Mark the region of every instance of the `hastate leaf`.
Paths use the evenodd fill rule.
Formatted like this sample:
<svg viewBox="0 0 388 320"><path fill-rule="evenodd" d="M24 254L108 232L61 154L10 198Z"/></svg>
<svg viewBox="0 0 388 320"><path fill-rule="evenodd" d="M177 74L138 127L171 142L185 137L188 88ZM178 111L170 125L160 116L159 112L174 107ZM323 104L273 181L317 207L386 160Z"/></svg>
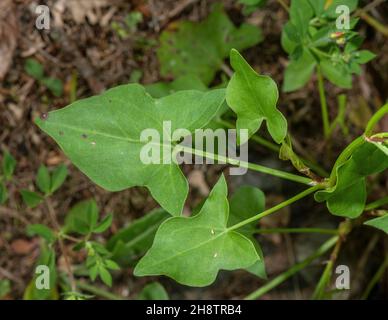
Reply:
<svg viewBox="0 0 388 320"><path fill-rule="evenodd" d="M221 6L216 6L212 13L202 22L197 23L186 21L179 22L173 30L167 30L162 33L160 40L161 45L157 52L161 67L161 74L164 76L172 75L178 77L190 74L197 75L207 86L212 81L216 73L222 65L224 60L228 55L231 48L236 48L240 50L253 46L262 40L262 35L260 29L254 26L246 24L242 24L240 28L236 28L224 12Z"/></svg>
<svg viewBox="0 0 388 320"><path fill-rule="evenodd" d="M183 285L202 287L210 284L216 279L219 269L232 270L251 267L259 258L254 245L249 239L240 233L229 230L227 226L228 222L229 209L227 197L227 185L223 175L215 186L198 214L193 217L173 217L162 223L157 232L152 247L137 265L134 272L136 276L159 275L167 275Z"/></svg>
<svg viewBox="0 0 388 320"><path fill-rule="evenodd" d="M235 72L228 85L226 95L226 101L231 108L237 115L237 120L236 125L238 132L242 129L248 129L248 137L251 137L260 127L263 121L266 120L267 128L272 137L277 143L281 143L285 137L287 132L287 121L280 111L276 108L279 94L276 83L270 77L257 74L239 53L237 50L232 49L230 55L231 64ZM238 141L242 144L247 141L241 140Z"/></svg>
<svg viewBox="0 0 388 320"><path fill-rule="evenodd" d="M357 218L363 211L365 206L367 195L365 178L369 175L380 172L388 168L388 157L384 152L371 143L365 143L353 152L352 157L343 164L337 168L337 178L336 185L329 189L316 192L315 199L320 202L326 201L329 211L335 215L351 218Z"/></svg>
<svg viewBox="0 0 388 320"><path fill-rule="evenodd" d="M160 144L156 147L162 150L163 126L163 121L171 121L171 132L180 128L185 128L191 132L205 126L217 112L224 100L224 90L220 89L207 92L203 92L191 90L178 92L160 99L153 99L139 84L129 84L110 89L101 95L77 101L65 108L51 112L43 117L36 120L37 125L55 140L74 164L92 180L97 184L110 191L119 191L134 186L143 186L147 187L155 199L164 208L173 215L180 215L188 192L188 184L178 165L173 162L169 163L154 163L146 164L141 161L140 155L143 148L149 142L141 140L141 133L146 129L152 129L160 136Z"/></svg>

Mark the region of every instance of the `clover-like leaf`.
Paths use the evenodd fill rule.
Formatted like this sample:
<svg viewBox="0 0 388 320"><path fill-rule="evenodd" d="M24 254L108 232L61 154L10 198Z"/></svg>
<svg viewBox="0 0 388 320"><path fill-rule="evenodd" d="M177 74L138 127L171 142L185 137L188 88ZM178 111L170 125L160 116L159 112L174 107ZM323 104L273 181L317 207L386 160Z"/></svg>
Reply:
<svg viewBox="0 0 388 320"><path fill-rule="evenodd" d="M159 275L165 275L170 277L182 284L201 287L211 284L215 279L220 269L231 270L250 267L260 258L252 242L242 234L227 228L229 211L227 196L227 185L223 175L215 186L198 214L193 217L173 217L162 223L157 232L152 247L137 265L134 272L136 276Z"/></svg>
<svg viewBox="0 0 388 320"><path fill-rule="evenodd" d="M248 137L251 137L260 127L263 121L266 120L267 128L272 137L277 143L281 143L285 137L287 132L287 121L281 112L276 108L279 94L276 83L270 77L257 74L240 54L237 50L232 49L230 53L230 58L231 64L235 72L228 85L226 95L226 101L231 108L237 115L237 119L236 126L239 134L241 129L248 129ZM238 140L242 144L247 141Z"/></svg>
<svg viewBox="0 0 388 320"><path fill-rule="evenodd" d="M350 159L337 168L336 174L337 178L336 185L329 189L316 192L315 197L316 201L321 202L326 201L329 211L335 215L351 218L357 218L363 211L365 206L367 194L365 178L369 175L380 172L388 168L388 157L384 152L371 143L365 143L356 149Z"/></svg>
<svg viewBox="0 0 388 320"><path fill-rule="evenodd" d="M68 233L70 232L74 232L85 235L92 232L97 226L99 212L97 204L94 199L82 201L72 207L66 216L64 228L64 232Z"/></svg>
<svg viewBox="0 0 388 320"><path fill-rule="evenodd" d="M10 180L14 172L16 165L16 161L12 155L8 152L7 151L4 155L2 162L2 172L6 180Z"/></svg>
<svg viewBox="0 0 388 320"><path fill-rule="evenodd" d="M26 190L21 190L20 192L23 201L28 207L33 208L40 204L44 199L44 197L37 193L32 191Z"/></svg>
<svg viewBox="0 0 388 320"><path fill-rule="evenodd" d="M246 24L242 24L240 28L236 28L224 12L221 6L215 6L214 10L204 21L197 23L186 21L179 22L173 30L167 30L163 32L160 38L161 45L157 52L161 65L161 74L164 76L172 75L178 77L190 74L197 75L207 86L212 81L216 73L222 65L224 60L228 55L231 48L236 48L240 50L251 47L262 40L262 35L260 29L252 25Z"/></svg>
<svg viewBox="0 0 388 320"><path fill-rule="evenodd" d="M184 128L190 132L203 127L210 121L217 112L224 100L224 90L220 89L207 92L193 91L180 91L160 99L153 99L139 84L129 84L110 89L101 95L77 101L65 108L51 112L43 117L36 120L37 125L54 139L76 166L98 185L110 191L119 191L134 186L144 186L148 188L153 196L166 210L174 215L180 215L188 192L187 182L178 165L171 161L166 160L171 153L171 147L178 141L173 141L168 131L164 126L164 121L170 121L172 133L175 129ZM149 140L152 136L152 150L163 151L163 157L157 157L160 162L145 163L141 159L141 153L146 145L150 147ZM143 132L151 132L151 136L141 137Z"/></svg>

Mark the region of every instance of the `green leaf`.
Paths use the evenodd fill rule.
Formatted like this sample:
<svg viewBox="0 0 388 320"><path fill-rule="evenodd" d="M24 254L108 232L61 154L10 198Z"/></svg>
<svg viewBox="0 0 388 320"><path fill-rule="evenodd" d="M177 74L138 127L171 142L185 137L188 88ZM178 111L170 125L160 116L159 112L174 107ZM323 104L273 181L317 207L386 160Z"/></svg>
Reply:
<svg viewBox="0 0 388 320"><path fill-rule="evenodd" d="M268 130L274 140L279 144L285 138L287 131L287 122L283 115L276 107L278 99L278 91L276 83L270 77L257 74L239 53L237 50L232 49L230 55L231 64L235 72L230 81L227 88L226 97L227 103L237 115L237 120L236 125L238 132L242 129L248 129L248 137L251 137L260 127L263 120L266 120ZM247 142L239 139L240 144Z"/></svg>
<svg viewBox="0 0 388 320"><path fill-rule="evenodd" d="M0 299L1 299L7 295L11 290L11 284L10 280L6 279L0 279Z"/></svg>
<svg viewBox="0 0 388 320"><path fill-rule="evenodd" d="M363 64L367 63L375 58L376 56L375 54L368 50L361 50L356 53L356 57L355 59L358 64Z"/></svg>
<svg viewBox="0 0 388 320"><path fill-rule="evenodd" d="M23 201L28 207L33 208L40 204L44 199L42 196L35 192L34 192L27 190L21 190L20 193L22 197Z"/></svg>
<svg viewBox="0 0 388 320"><path fill-rule="evenodd" d="M336 174L337 180L336 185L328 189L316 192L315 195L315 200L319 202L326 201L329 211L334 215L342 216L350 218L357 218L364 210L367 196L365 178L369 175L378 173L388 168L388 157L381 150L371 143L365 143L356 149L350 159L336 169Z"/></svg>
<svg viewBox="0 0 388 320"><path fill-rule="evenodd" d="M37 60L30 58L31 59L27 59L25 62L24 68L27 74L38 80L40 80L43 78L44 74L44 70L42 64L40 64Z"/></svg>
<svg viewBox="0 0 388 320"><path fill-rule="evenodd" d="M55 191L59 189L66 179L68 172L67 168L65 165L61 165L54 169L54 170L52 174L50 186L50 193L54 193Z"/></svg>
<svg viewBox="0 0 388 320"><path fill-rule="evenodd" d="M93 230L94 233L101 233L105 231L111 226L113 218L113 216L112 214L108 214Z"/></svg>
<svg viewBox="0 0 388 320"><path fill-rule="evenodd" d="M46 195L50 193L51 180L49 172L46 166L42 165L41 165L38 170L37 176L36 179L36 183L41 192L42 192Z"/></svg>
<svg viewBox="0 0 388 320"><path fill-rule="evenodd" d="M305 86L310 79L314 71L316 65L316 61L309 51L310 50L303 49L302 55L299 59L295 60L291 59L285 71L284 81L282 90L285 92L289 92L297 90Z"/></svg>
<svg viewBox="0 0 388 320"><path fill-rule="evenodd" d="M230 206L230 214L228 224L228 226L231 226L264 211L265 207L265 195L260 189L249 186L242 186L234 193L229 202ZM267 278L262 251L258 243L254 238L255 226L258 222L254 222L239 229L239 232L251 240L255 247L259 257L255 264L246 269L248 271L263 279Z"/></svg>
<svg viewBox="0 0 388 320"><path fill-rule="evenodd" d="M213 189L199 213L193 217L173 217L162 223L157 232L152 247L137 265L134 272L135 276L158 275L165 275L170 277L182 284L201 287L211 284L215 279L220 269L231 270L251 267L259 258L253 243L243 235L227 228L229 209L227 197L227 185L223 175Z"/></svg>
<svg viewBox="0 0 388 320"><path fill-rule="evenodd" d="M112 259L114 260L124 267L134 266L134 263L151 247L156 231L162 222L168 218L169 214L163 209L156 209L136 220L116 233L107 243L107 249L112 252Z"/></svg>
<svg viewBox="0 0 388 320"><path fill-rule="evenodd" d="M234 48L241 50L251 47L262 40L262 35L260 29L254 26L246 24L242 24L240 28L236 28L224 12L221 6L217 5L209 16L204 21L197 23L186 21L178 22L176 30L171 31L167 30L163 32L160 38L160 46L157 52L161 67L161 72L162 76L172 75L178 77L190 74L196 75L203 81L205 85L209 85L217 72L223 64L223 60L228 56L230 49Z"/></svg>
<svg viewBox="0 0 388 320"><path fill-rule="evenodd" d="M161 98L177 91L186 90L194 90L205 91L208 89L200 79L195 75L185 75L174 80L170 82L160 82L144 86L146 90L153 98Z"/></svg>
<svg viewBox="0 0 388 320"><path fill-rule="evenodd" d="M388 155L388 143L386 140L385 142L381 141L382 142L378 141L370 141L370 143L374 144L377 148L381 150L387 157Z"/></svg>
<svg viewBox="0 0 388 320"><path fill-rule="evenodd" d="M350 89L352 86L352 77L351 73L347 71L346 65L342 63L334 63L329 60L325 59L320 62L321 69L324 76L327 79L338 87Z"/></svg>
<svg viewBox="0 0 388 320"><path fill-rule="evenodd" d="M385 215L377 218L375 218L367 221L363 224L374 227L383 231L387 234L388 234L388 214Z"/></svg>
<svg viewBox="0 0 388 320"><path fill-rule="evenodd" d="M185 128L191 132L204 126L214 117L224 100L224 89L214 90L205 93L191 90L177 92L169 96L158 99L154 99L146 93L144 88L137 84L129 84L110 89L101 95L78 101L65 108L49 113L46 119L36 119L37 126L54 138L74 164L98 185L110 191L119 191L134 186L144 186L148 188L153 196L166 210L174 215L180 215L188 192L188 183L176 163L156 163L146 164L141 161L140 155L146 145L153 151L162 149L163 121L171 121L171 132L179 128ZM141 139L141 133L146 129L151 129L158 134L158 142L153 141L151 149L148 139ZM164 137L164 142L169 142L170 137ZM178 142L179 137L171 143ZM169 148L167 154L171 152Z"/></svg>
<svg viewBox="0 0 388 320"><path fill-rule="evenodd" d="M63 90L63 84L61 80L56 78L46 77L48 78L43 78L41 81L43 85L44 85L51 91L54 96L58 97L62 96Z"/></svg>
<svg viewBox="0 0 388 320"><path fill-rule="evenodd" d="M76 204L68 213L65 219L64 232L69 233L73 232L81 234L86 235L92 232L95 228L97 223L98 217L98 208L96 202L92 199L83 201Z"/></svg>
<svg viewBox="0 0 388 320"><path fill-rule="evenodd" d="M105 267L101 266L100 265L98 273L101 279L107 286L111 287L112 285L112 277L110 273Z"/></svg>
<svg viewBox="0 0 388 320"><path fill-rule="evenodd" d="M119 270L120 268L118 264L112 260L108 260L110 259L106 260L105 259L105 264L108 269L115 270Z"/></svg>
<svg viewBox="0 0 388 320"><path fill-rule="evenodd" d="M161 284L157 282L153 282L146 285L139 294L138 299L139 300L169 300L169 298L168 294L164 288Z"/></svg>
<svg viewBox="0 0 388 320"><path fill-rule="evenodd" d="M351 12L352 12L357 8L358 4L358 0L332 0L326 2L330 5L328 5L325 11L325 15L326 14L331 18L336 18L340 15L336 13L336 8L341 5L344 5L348 7L350 11Z"/></svg>
<svg viewBox="0 0 388 320"><path fill-rule="evenodd" d="M43 265L47 266L50 272L49 275L49 289L39 289L36 287L36 283L37 277L41 274L35 274L26 289L23 296L23 300L55 300L59 298L57 290L57 279L56 262L56 258L55 251L45 243L43 242L41 246L39 259L37 261L36 266Z"/></svg>
<svg viewBox="0 0 388 320"><path fill-rule="evenodd" d="M9 152L5 152L2 162L2 168L3 174L6 180L10 180L12 176L16 166L16 161L13 157Z"/></svg>
<svg viewBox="0 0 388 320"><path fill-rule="evenodd" d="M0 182L0 204L4 204L7 201L8 197L8 191L4 183L2 182Z"/></svg>
<svg viewBox="0 0 388 320"><path fill-rule="evenodd" d="M56 237L52 230L46 226L41 224L33 224L27 226L27 235L32 236L38 235L39 236L43 238L49 243L51 243L55 241Z"/></svg>
<svg viewBox="0 0 388 320"><path fill-rule="evenodd" d="M315 15L316 16L320 16L324 11L325 4L326 0L308 0L310 4L314 11Z"/></svg>
<svg viewBox="0 0 388 320"><path fill-rule="evenodd" d="M292 0L290 8L290 21L294 24L296 28L299 33L300 37L304 37L307 33L308 32L309 24L310 21L313 16L313 10L309 2L310 1L302 0Z"/></svg>

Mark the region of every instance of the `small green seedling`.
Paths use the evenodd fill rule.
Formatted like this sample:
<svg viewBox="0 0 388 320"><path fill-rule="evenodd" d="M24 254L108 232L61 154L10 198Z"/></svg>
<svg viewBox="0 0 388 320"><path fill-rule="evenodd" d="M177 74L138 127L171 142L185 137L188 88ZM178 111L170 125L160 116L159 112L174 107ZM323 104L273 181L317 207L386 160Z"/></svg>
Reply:
<svg viewBox="0 0 388 320"><path fill-rule="evenodd" d="M35 79L40 83L40 85L44 86L49 89L54 96L58 97L62 96L63 90L63 84L61 80L57 78L49 77L45 76L43 65L36 60L31 58L30 58L25 61L25 63L24 68L27 74L28 74Z"/></svg>
<svg viewBox="0 0 388 320"><path fill-rule="evenodd" d="M289 55L290 61L285 71L283 86L283 91L288 92L297 90L305 86L316 70L320 95L323 126L325 138L329 138L333 130L328 113L324 87L323 77L338 87L348 89L352 88L352 74L360 75L362 71L361 66L375 58L375 54L367 50L360 49L364 39L354 30L359 19L349 15L357 8L358 0L335 1L313 0L292 0L289 12L290 18L282 30L282 46ZM348 11L337 13L336 9L345 7ZM333 122L339 122L341 118L337 117Z"/></svg>
<svg viewBox="0 0 388 320"><path fill-rule="evenodd" d="M8 182L11 180L16 166L16 161L13 157L9 152L5 152L1 163L0 180L0 205L5 203L7 201L8 197L8 192L6 184Z"/></svg>
<svg viewBox="0 0 388 320"><path fill-rule="evenodd" d="M51 174L46 166L41 165L38 171L36 178L36 184L41 193L36 192L24 189L20 191L20 193L24 202L28 207L33 208L43 202L45 198L51 196L54 192L58 190L64 182L68 174L67 166L61 165L57 167L53 170Z"/></svg>

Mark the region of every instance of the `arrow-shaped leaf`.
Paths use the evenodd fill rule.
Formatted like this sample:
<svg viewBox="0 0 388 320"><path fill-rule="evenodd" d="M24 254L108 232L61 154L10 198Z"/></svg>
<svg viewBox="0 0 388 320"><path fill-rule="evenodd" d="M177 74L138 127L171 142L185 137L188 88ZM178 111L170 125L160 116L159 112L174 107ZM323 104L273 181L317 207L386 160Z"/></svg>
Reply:
<svg viewBox="0 0 388 320"><path fill-rule="evenodd" d="M329 211L335 215L351 218L356 218L363 212L367 196L365 178L369 175L380 172L388 168L388 157L384 152L371 143L365 143L355 150L351 158L342 165L337 168L337 178L336 185L329 189L316 192L315 199L320 202L326 201Z"/></svg>
<svg viewBox="0 0 388 320"><path fill-rule="evenodd" d="M276 107L278 99L278 91L276 83L270 77L257 74L240 54L237 50L232 49L230 53L230 61L235 72L228 85L226 95L226 99L228 104L238 116L236 125L238 132L242 129L247 129L249 138L259 129L263 120L266 121L268 130L272 137L277 143L281 143L285 137L287 132L287 121L280 111ZM239 140L240 144L247 142Z"/></svg>
<svg viewBox="0 0 388 320"><path fill-rule="evenodd" d="M152 247L137 265L134 272L136 276L159 275L167 275L182 284L201 287L211 284L215 279L220 269L231 270L250 267L260 259L252 242L242 234L229 230L227 226L229 211L227 196L227 185L224 177L222 176L210 194L199 213L193 217L173 217L162 223L158 230Z"/></svg>
<svg viewBox="0 0 388 320"><path fill-rule="evenodd" d="M184 128L192 132L196 129L204 127L213 117L224 100L224 90L215 90L204 93L199 91L181 91L159 99L153 99L139 84L129 84L110 89L101 95L78 101L65 108L51 112L43 117L36 120L37 125L54 139L76 166L98 185L110 191L119 191L134 186L144 186L148 188L156 201L170 213L177 216L181 213L188 190L187 182L177 164L173 163L148 164L141 161L140 155L143 148L149 142L141 138L141 133L147 129L153 129L161 139L155 146L161 153L162 142L172 138L163 128L163 121L171 121L171 132L180 128ZM167 156L172 151L168 149ZM164 160L167 155L163 153Z"/></svg>

